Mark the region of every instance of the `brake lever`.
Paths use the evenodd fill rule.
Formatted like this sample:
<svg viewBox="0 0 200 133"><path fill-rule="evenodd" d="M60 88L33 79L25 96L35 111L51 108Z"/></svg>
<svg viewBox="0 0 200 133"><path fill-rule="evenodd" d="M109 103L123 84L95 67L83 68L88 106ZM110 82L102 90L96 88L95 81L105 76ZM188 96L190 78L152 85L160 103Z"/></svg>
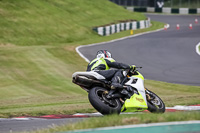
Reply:
<svg viewBox="0 0 200 133"><path fill-rule="evenodd" d="M131 69L127 69L126 74L125 76L124 74L125 77L120 84L123 85L124 85L125 81L128 79L127 75L129 74L130 70Z"/></svg>
<svg viewBox="0 0 200 133"><path fill-rule="evenodd" d="M124 79L121 83L123 85L128 78L127 76L130 72L131 69L128 69L126 75ZM143 67L134 67L136 68L140 68L141 69ZM137 71L136 69L135 71Z"/></svg>

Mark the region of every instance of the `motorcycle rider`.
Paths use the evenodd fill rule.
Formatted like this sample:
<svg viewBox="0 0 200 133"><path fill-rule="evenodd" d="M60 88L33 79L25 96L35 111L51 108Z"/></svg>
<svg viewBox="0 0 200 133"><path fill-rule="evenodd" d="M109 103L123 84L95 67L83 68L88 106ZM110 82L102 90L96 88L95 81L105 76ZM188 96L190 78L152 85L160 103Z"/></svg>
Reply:
<svg viewBox="0 0 200 133"><path fill-rule="evenodd" d="M88 65L87 67L87 71L94 71L103 76L108 80L111 81L111 89L122 89L127 88L128 92L130 88L126 86L124 86L120 84L124 78L124 74L122 69L130 69L134 70L135 69L135 65L130 65L132 66L122 63L116 62L112 57L110 52L106 50L99 50L97 53L96 58L91 61ZM115 68L116 69L111 69L111 68Z"/></svg>

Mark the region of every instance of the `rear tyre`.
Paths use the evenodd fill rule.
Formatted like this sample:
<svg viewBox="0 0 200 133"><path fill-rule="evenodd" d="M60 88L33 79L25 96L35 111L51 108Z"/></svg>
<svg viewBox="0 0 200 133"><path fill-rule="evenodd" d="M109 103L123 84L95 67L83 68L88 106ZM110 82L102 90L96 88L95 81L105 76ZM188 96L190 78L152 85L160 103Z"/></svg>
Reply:
<svg viewBox="0 0 200 133"><path fill-rule="evenodd" d="M104 115L115 114L120 114L121 110L121 104L119 100L120 99L107 99L105 96L107 95L103 92L107 91L107 90L101 87L96 87L92 88L89 92L88 97L90 102L94 108L102 114Z"/></svg>
<svg viewBox="0 0 200 133"><path fill-rule="evenodd" d="M146 90L147 100L148 110L153 113L164 113L165 111L165 105L161 98L151 91L150 90Z"/></svg>

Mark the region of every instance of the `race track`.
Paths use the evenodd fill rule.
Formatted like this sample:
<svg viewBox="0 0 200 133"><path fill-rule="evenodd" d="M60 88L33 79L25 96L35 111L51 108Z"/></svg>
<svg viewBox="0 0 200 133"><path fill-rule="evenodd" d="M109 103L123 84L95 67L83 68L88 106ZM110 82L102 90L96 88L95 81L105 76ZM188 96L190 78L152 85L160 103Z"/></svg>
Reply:
<svg viewBox="0 0 200 133"><path fill-rule="evenodd" d="M148 79L168 82L173 83L192 85L200 86L200 55L197 54L195 49L196 45L200 42L200 24L194 24L195 17L200 20L200 16L178 15L152 15L148 14L147 16L153 20L160 21L170 24L170 28L166 30L142 35L138 36L113 42L105 43L101 45L96 45L88 47L81 47L79 50L85 57L91 60L95 57L97 51L101 49L106 49L112 52L113 58L120 62L131 64L135 64L137 66L142 66L141 73ZM53 124L58 125L82 120L83 118L69 118L67 119L40 119L20 120L16 120L0 119L0 132L21 131L29 131L48 127ZM180 24L180 30L176 30L176 24ZM191 22L193 25L193 29L189 29L189 25Z"/></svg>
<svg viewBox="0 0 200 133"><path fill-rule="evenodd" d="M45 118L18 118L6 119L0 118L0 133L4 133L21 132L27 132L39 130L46 128L49 128L54 127L59 125L60 126L66 124L68 124L76 122L83 120L83 118L73 118L57 119L49 118L51 119Z"/></svg>
<svg viewBox="0 0 200 133"><path fill-rule="evenodd" d="M199 86L200 84L200 56L196 52L196 46L200 41L200 24L195 24L195 20L196 18L200 19L200 16L192 15L157 15L147 14L147 16L151 18L151 20L159 21L167 23L170 25L169 29L147 34L142 35L117 41L105 43L100 45L95 45L88 47L83 47L79 48L80 53L82 53L87 59L92 60L95 56L96 52L101 49L106 49L110 51L113 55L113 57L116 61L130 64L134 64L137 66L142 66L141 73L148 79L167 82L172 83L192 85ZM180 25L180 29L178 31L176 28L177 23ZM192 29L189 29L189 25L191 22L193 26Z"/></svg>

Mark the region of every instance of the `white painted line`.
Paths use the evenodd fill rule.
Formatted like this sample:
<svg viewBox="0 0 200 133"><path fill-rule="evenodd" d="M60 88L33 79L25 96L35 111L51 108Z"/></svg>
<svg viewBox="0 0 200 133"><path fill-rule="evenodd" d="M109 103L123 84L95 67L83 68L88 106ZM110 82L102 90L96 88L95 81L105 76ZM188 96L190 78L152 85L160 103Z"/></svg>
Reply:
<svg viewBox="0 0 200 133"><path fill-rule="evenodd" d="M200 50L199 49L200 45L200 41L196 46L196 51L199 56L200 54Z"/></svg>
<svg viewBox="0 0 200 133"><path fill-rule="evenodd" d="M90 116L103 116L101 113L97 112L95 113L77 113L72 116L76 116L79 115Z"/></svg>
<svg viewBox="0 0 200 133"><path fill-rule="evenodd" d="M81 115L86 116L93 116L98 117L99 116L103 116L101 113L97 112L95 113L77 113L72 116L77 116ZM121 112L123 113L119 113L122 114L140 114L144 112Z"/></svg>
<svg viewBox="0 0 200 133"><path fill-rule="evenodd" d="M31 120L31 118L12 118L12 120Z"/></svg>
<svg viewBox="0 0 200 133"><path fill-rule="evenodd" d="M141 33L134 35L129 36L120 38L118 39L116 39L109 41L97 43L85 45L83 45L76 47L76 52L84 59L85 59L86 62L90 62L89 59L86 58L79 50L79 48L88 47L93 46L100 45L112 42L114 42L126 39L131 38L132 38L146 34L152 33L164 30L163 28L153 31L150 31L142 33ZM166 25L169 27L169 24Z"/></svg>
<svg viewBox="0 0 200 133"><path fill-rule="evenodd" d="M196 110L200 110L200 106L183 106L177 105L173 107L166 107L166 109L170 109L181 110L189 110L187 111Z"/></svg>
<svg viewBox="0 0 200 133"><path fill-rule="evenodd" d="M24 121L31 120L47 120L44 118L36 118L32 117L28 117L26 118L10 118L10 120Z"/></svg>

